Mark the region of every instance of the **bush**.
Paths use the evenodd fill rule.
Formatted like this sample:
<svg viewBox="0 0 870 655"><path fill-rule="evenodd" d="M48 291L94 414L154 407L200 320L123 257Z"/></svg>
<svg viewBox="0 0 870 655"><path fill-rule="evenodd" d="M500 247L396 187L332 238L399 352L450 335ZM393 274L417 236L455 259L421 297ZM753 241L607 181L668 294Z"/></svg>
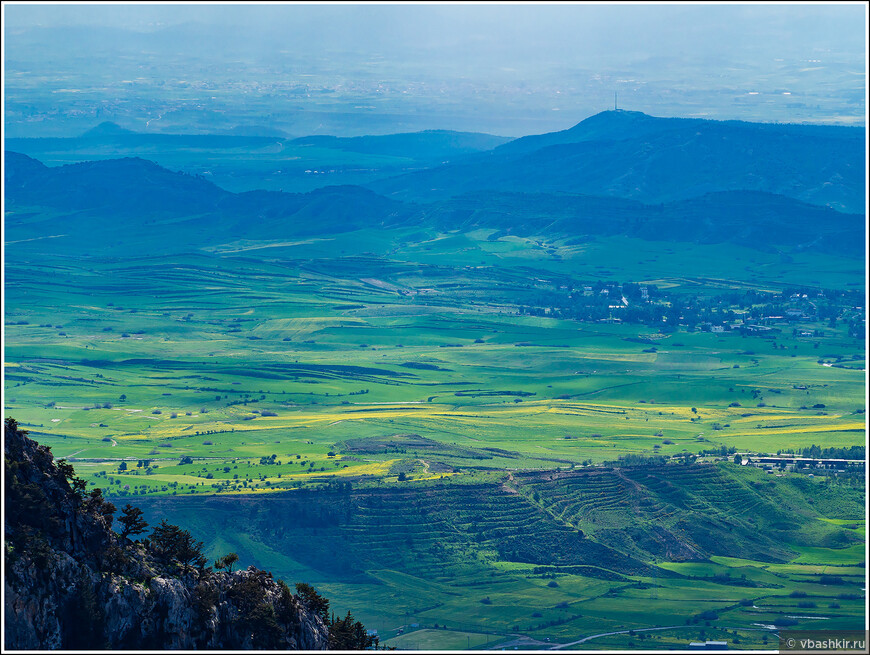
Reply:
<svg viewBox="0 0 870 655"><path fill-rule="evenodd" d="M219 592L213 587L201 581L193 590L191 597L191 604L200 618L204 620L211 614L212 610L217 604L219 600Z"/></svg>
<svg viewBox="0 0 870 655"><path fill-rule="evenodd" d="M319 594L314 587L306 583L296 583L296 591L306 608L318 615L326 622L328 622L329 616L329 600Z"/></svg>
<svg viewBox="0 0 870 655"><path fill-rule="evenodd" d="M231 573L233 565L239 561L239 557L236 553L232 552L216 560L213 564L215 569L223 569Z"/></svg>
<svg viewBox="0 0 870 655"><path fill-rule="evenodd" d="M379 643L379 638L374 635L369 635L363 624L355 620L349 610L343 619L336 619L334 615L328 626L329 639L328 644L328 650L352 651L376 649Z"/></svg>
<svg viewBox="0 0 870 655"><path fill-rule="evenodd" d="M205 567L206 559L202 552L203 542L196 541L189 532L169 523L164 518L159 525L155 527L150 537L149 547L157 556L169 561L175 561L183 565L193 565L200 568Z"/></svg>
<svg viewBox="0 0 870 655"><path fill-rule="evenodd" d="M277 620L275 607L265 602L262 576L269 575L261 572L255 577L246 577L236 584L227 593L239 610L235 622L239 631L251 635L253 649L262 650L275 650L280 642L282 632Z"/></svg>

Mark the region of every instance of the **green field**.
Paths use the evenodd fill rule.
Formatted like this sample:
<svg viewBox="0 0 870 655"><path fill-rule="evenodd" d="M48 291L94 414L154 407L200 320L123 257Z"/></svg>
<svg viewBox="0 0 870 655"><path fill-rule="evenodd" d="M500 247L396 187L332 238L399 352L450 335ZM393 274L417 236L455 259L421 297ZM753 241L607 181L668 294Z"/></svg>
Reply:
<svg viewBox="0 0 870 655"><path fill-rule="evenodd" d="M234 550L245 562L269 569L288 580L310 580L343 612L349 608L391 645L425 647L441 634L450 645L470 634L490 642L530 639L543 643L568 644L589 637L580 647L596 647L599 634L668 627L670 637L697 640L700 630L738 630L742 643L760 647L764 633L775 646L774 622L791 617L805 630L822 621L833 628L855 627L864 621L863 535L813 518L820 500L832 490L822 482L805 489L799 476L785 476L772 484L762 471L724 464L572 471L503 474L489 482L457 479L264 496L151 498L132 499L152 517L166 517L204 538L210 557ZM863 489L840 488L841 510L855 523L863 523ZM828 554L828 565L800 564L807 550Z"/></svg>
<svg viewBox="0 0 870 655"><path fill-rule="evenodd" d="M741 249L639 242L615 237L578 245L494 236L487 230L445 234L404 228L389 233L372 230L294 243L238 242L184 256L68 259L6 249L5 412L117 504L139 503L152 521L164 515L204 540L210 558L232 551L290 581L308 581L398 649L477 648L566 644L565 648L679 647L693 640L726 638L743 648L775 648L774 619L795 616L799 627L852 628L864 626L864 476L766 472L732 463L732 452L789 453L811 446L844 448L865 443L865 343L849 334L848 319L864 310L843 306L840 321L800 320L771 337L521 314L538 296L601 280L644 283L684 296L712 297L726 292L778 293L789 285L855 289L864 284L859 262L806 255L804 259ZM702 454L698 462L614 467L605 464L626 456Z"/></svg>

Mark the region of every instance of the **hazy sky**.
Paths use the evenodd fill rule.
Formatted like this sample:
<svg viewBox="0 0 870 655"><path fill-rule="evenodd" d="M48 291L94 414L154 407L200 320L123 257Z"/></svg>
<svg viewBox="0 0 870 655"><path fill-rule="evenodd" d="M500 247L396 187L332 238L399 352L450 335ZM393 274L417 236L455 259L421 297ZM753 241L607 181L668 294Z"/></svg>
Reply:
<svg viewBox="0 0 870 655"><path fill-rule="evenodd" d="M269 4L24 4L3 4L7 95L12 101L7 120L17 131L20 119L46 130L68 118L96 115L96 88L108 93L134 73L152 80L185 78L181 70L195 71L198 84L226 89L226 74L258 81L259 87L247 90L248 98L274 97L279 86L257 66L287 80L300 78L319 94L318 111L350 111L375 99L379 115L402 115L397 124L484 130L513 135L537 131L533 126L567 126L604 107L616 90L633 107L651 113L765 120L808 120L863 123L865 86L865 29L867 12L864 3L776 4L525 4ZM41 118L15 112L51 86L53 65L64 88L75 82L75 110L60 96L53 119L41 104ZM166 110L161 89L149 90L160 108L149 114L141 101L111 111L143 125ZM43 81L42 87L27 86L22 76L37 72ZM147 69L133 66L136 55L148 55ZM432 107L430 124L418 114ZM364 128L347 126L348 133Z"/></svg>
<svg viewBox="0 0 870 655"><path fill-rule="evenodd" d="M198 22L216 38L233 40L251 33L262 35L268 40L311 31L331 41L342 40L349 49L376 50L384 44L429 46L485 44L505 49L544 50L560 49L585 53L628 54L657 56L689 51L696 54L736 55L748 48L772 53L801 46L819 50L858 53L864 51L864 3L806 5L782 3L763 5L615 3L603 4L534 3L529 5L479 4L356 4L334 5L278 4L179 4L111 5L107 3L88 5L70 3L24 5L6 4L7 30L31 27L104 26L146 31Z"/></svg>

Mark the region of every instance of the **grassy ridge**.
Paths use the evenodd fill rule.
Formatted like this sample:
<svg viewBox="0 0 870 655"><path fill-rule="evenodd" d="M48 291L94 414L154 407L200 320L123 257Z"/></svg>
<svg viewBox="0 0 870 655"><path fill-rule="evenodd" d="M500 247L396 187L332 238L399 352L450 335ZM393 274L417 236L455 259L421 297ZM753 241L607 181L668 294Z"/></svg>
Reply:
<svg viewBox="0 0 870 655"><path fill-rule="evenodd" d="M304 573L341 606L351 600L366 607L366 625L396 630L410 624L505 637L512 632L564 642L619 626L639 628L680 624L697 630L697 617L707 609L717 613L712 625L750 628L786 615L825 616L843 628L863 621L856 587L863 584L863 568L849 567L862 561L862 491L839 489L855 521L847 528L822 520L816 506L830 489L816 481L807 487L799 477L778 478L774 484L761 471L725 465L699 465L560 473L504 474L488 483L462 483L462 478L368 489L289 493L270 497L137 499L150 517L164 517L188 525L214 555L232 547L246 561L269 567L292 581ZM613 505L583 514L557 511L559 507L596 504L603 479L624 487L611 493ZM798 563L807 555L822 557L832 564L824 567ZM663 483L663 477L681 491L677 495ZM226 535L246 535L228 543Z"/></svg>

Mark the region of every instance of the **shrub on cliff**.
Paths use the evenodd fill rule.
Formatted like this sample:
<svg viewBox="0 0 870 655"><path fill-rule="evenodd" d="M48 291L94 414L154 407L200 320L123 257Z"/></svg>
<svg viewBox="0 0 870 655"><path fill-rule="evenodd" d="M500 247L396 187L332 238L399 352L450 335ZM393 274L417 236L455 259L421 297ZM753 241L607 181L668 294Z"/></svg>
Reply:
<svg viewBox="0 0 870 655"><path fill-rule="evenodd" d="M203 542L195 540L189 532L169 523L164 518L159 525L154 528L149 540L149 550L166 563L175 563L185 566L194 566L201 569L205 566L206 558L202 552Z"/></svg>

